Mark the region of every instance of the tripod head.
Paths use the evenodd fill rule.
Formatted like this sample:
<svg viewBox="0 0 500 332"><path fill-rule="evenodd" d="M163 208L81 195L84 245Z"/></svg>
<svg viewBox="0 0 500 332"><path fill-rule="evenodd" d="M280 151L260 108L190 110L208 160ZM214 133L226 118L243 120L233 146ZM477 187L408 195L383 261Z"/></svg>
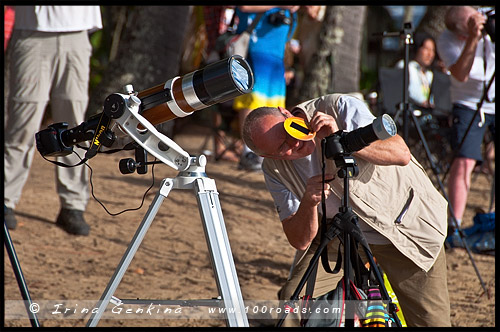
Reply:
<svg viewBox="0 0 500 332"><path fill-rule="evenodd" d="M68 123L56 123L35 134L37 148L42 156L64 156L72 153L74 145L86 141L91 141L90 147L85 155L85 160L94 157L102 146L110 147L116 139L116 132L119 131L131 137L141 147L153 155L162 162L177 170L186 170L191 163L189 154L169 138L156 130L155 125L180 117L185 117L197 111L218 103L230 100L240 95L251 92L254 82L252 70L244 58L238 55L234 55L230 57L211 64L204 68L182 76L171 79L164 84L139 92L135 92L131 84L124 87L124 93L113 93L105 99L102 112L91 117L77 127L68 129Z"/></svg>
<svg viewBox="0 0 500 332"><path fill-rule="evenodd" d="M398 32L388 32L376 33L372 36L378 36L383 38L388 37L399 37L404 40L404 64L403 77L402 100L398 113L396 115L396 119L399 115L399 111L403 111L403 139L408 143L409 130L408 126L409 120L409 116L410 108L408 91L409 79L409 71L408 67L409 61L409 47L413 42L413 36L414 30L411 22L405 22L402 29Z"/></svg>

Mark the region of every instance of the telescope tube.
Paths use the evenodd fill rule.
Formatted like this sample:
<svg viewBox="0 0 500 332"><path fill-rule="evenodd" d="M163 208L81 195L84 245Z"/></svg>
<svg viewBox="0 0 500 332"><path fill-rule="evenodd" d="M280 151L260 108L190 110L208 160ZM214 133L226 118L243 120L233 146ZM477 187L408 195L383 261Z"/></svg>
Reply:
<svg viewBox="0 0 500 332"><path fill-rule="evenodd" d="M154 125L191 114L197 111L218 103L227 101L243 94L249 93L253 89L254 81L253 73L249 65L244 58L238 55L234 55L226 59L218 61L198 70L180 77L173 78L165 83L145 90L138 93L138 97L141 101L141 115Z"/></svg>

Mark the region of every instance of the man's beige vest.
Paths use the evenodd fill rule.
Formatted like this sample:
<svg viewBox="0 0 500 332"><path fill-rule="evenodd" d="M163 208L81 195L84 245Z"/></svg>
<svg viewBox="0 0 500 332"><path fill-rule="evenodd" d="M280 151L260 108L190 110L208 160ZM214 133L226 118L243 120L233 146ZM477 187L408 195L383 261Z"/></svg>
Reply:
<svg viewBox="0 0 500 332"><path fill-rule="evenodd" d="M407 166L379 166L365 161L361 158L355 158L359 168L359 175L350 180L349 193L350 205L359 218L383 235L403 254L424 270L428 271L432 266L442 247L447 231L447 202L433 185L422 167L413 156ZM305 190L305 184L296 171L291 161L265 158L263 168L273 177L284 185L298 197L302 197ZM305 102L296 107L304 111L309 121L317 111L324 112L332 116L337 122L339 129L344 129L339 117L337 102L341 94L332 94ZM343 195L343 183L344 179L337 176L335 180L331 182L333 192L340 199ZM327 171L336 174L337 170L333 160L326 160ZM318 156L321 156L321 143L317 141ZM303 252L299 252L295 264L299 260Z"/></svg>

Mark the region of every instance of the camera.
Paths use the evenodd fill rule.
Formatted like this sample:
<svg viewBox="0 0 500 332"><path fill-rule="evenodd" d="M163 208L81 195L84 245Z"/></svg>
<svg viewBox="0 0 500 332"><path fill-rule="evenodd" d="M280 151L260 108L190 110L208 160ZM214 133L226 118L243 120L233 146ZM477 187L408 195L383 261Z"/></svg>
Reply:
<svg viewBox="0 0 500 332"><path fill-rule="evenodd" d="M478 11L487 17L487 21L484 25L484 30L490 37L493 43L494 41L495 43L495 9L490 7L483 7L478 9Z"/></svg>
<svg viewBox="0 0 500 332"><path fill-rule="evenodd" d="M340 131L333 134L325 138L325 149L324 154L327 159L335 159L340 156L344 156L360 150L377 140L384 140L393 136L396 135L397 129L393 120L387 113L373 120L372 124L357 129L350 132Z"/></svg>
<svg viewBox="0 0 500 332"><path fill-rule="evenodd" d="M270 24L278 26L281 25L285 24L286 25L290 25L292 21L291 18L286 16L286 11L284 10L280 10L277 12L273 13L268 16L268 20Z"/></svg>

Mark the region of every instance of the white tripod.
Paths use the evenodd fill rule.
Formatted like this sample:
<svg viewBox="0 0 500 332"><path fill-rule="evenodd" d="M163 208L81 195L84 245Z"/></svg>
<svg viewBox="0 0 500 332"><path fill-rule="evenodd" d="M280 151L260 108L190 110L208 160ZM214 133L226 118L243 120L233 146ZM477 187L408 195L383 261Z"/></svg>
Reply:
<svg viewBox="0 0 500 332"><path fill-rule="evenodd" d="M120 129L124 131L145 149L166 164L180 171L177 177L163 179L160 188L129 245L98 303L97 311L93 312L86 327L96 327L110 302L126 303L113 296L159 209L163 201L169 194L172 189L193 189L196 196L219 293L218 301L207 301L212 304L216 303L224 307L228 326L245 327L249 326L226 229L214 180L207 177L205 172L206 160L204 155L196 157L190 156L174 142L156 130L154 126L138 113L140 100L131 93L127 95L114 94L123 98L124 112L119 118L114 119ZM184 300L147 300L148 303L152 302L182 305L191 303ZM145 304L145 300L127 300L127 303ZM138 130L139 123L147 130ZM130 86L126 91L132 91Z"/></svg>

